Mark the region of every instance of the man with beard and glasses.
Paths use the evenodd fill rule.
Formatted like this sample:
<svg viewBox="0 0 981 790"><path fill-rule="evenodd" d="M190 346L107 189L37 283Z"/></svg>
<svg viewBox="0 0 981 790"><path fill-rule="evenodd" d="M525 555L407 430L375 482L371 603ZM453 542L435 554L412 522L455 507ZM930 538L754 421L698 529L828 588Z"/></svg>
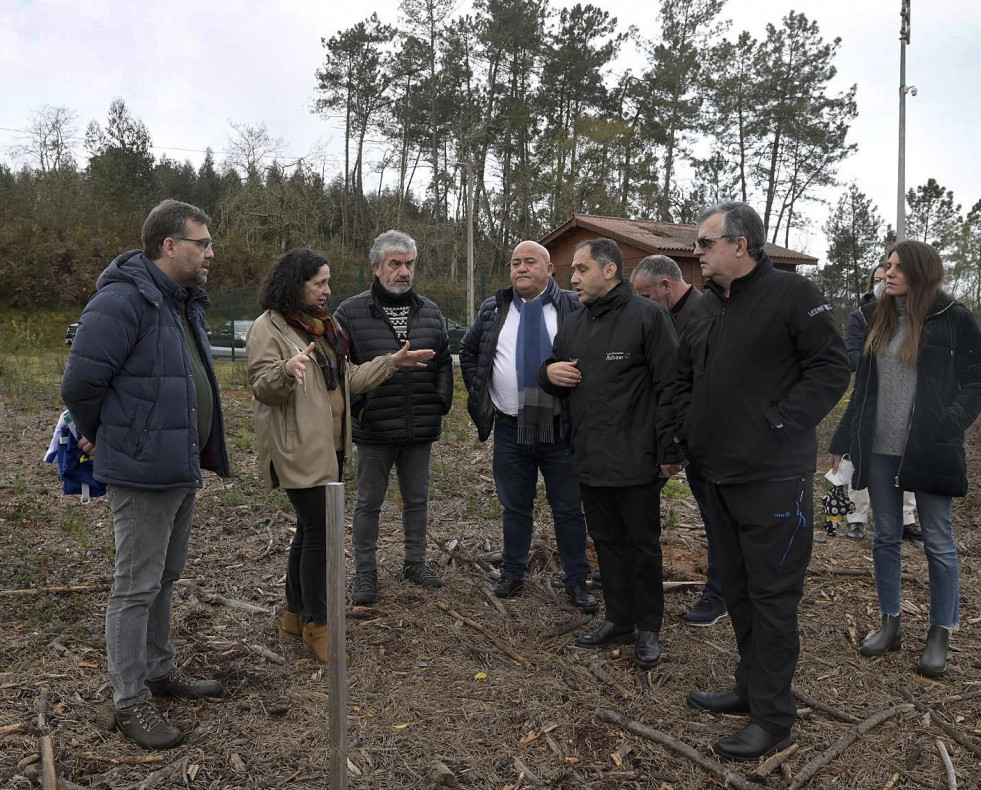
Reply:
<svg viewBox="0 0 981 790"><path fill-rule="evenodd" d="M386 494L391 470L395 467L401 494L404 537L403 578L426 589L440 588L444 583L426 563L428 508L431 446L440 438L442 419L451 407L453 390L452 362L444 319L436 303L413 290L417 249L415 241L402 231L389 230L376 238L369 254L374 280L370 289L342 302L334 316L350 336L352 363L363 364L380 355L397 352L408 340L411 350L431 349L437 353L424 367L404 368L371 392L352 399L351 410L354 442L357 448L357 496L352 529L356 568L352 603L359 606L374 603L378 595L377 556L380 510Z"/></svg>

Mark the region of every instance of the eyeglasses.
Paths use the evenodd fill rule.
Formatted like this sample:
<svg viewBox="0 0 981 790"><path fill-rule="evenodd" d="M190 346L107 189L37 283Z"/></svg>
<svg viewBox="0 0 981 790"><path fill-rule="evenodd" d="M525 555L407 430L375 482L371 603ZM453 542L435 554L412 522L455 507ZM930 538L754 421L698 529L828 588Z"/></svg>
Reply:
<svg viewBox="0 0 981 790"><path fill-rule="evenodd" d="M213 247L213 239L208 238L202 239L184 238L180 238L175 241L186 241L197 244L202 251L205 251Z"/></svg>
<svg viewBox="0 0 981 790"><path fill-rule="evenodd" d="M716 236L698 237L695 242L695 246L703 250L711 248L716 240L732 237L725 235L718 235Z"/></svg>

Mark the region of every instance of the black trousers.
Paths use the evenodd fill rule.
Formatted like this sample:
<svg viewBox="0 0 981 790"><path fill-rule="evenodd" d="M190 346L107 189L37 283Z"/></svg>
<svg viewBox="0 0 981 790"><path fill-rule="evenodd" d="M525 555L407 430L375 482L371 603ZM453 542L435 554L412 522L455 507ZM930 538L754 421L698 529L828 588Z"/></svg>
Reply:
<svg viewBox="0 0 981 790"><path fill-rule="evenodd" d="M739 655L735 678L735 691L749 702L752 721L775 735L789 732L796 717L796 708L790 687L799 656L798 609L813 542L813 473L789 480L726 485L706 484L723 594L735 633Z"/></svg>
<svg viewBox="0 0 981 790"><path fill-rule="evenodd" d="M594 542L602 578L606 620L624 626L635 625L642 630L659 632L662 623L664 604L662 555L660 544L660 486L653 483L645 486L625 487L596 487L581 485L582 498L588 531Z"/></svg>

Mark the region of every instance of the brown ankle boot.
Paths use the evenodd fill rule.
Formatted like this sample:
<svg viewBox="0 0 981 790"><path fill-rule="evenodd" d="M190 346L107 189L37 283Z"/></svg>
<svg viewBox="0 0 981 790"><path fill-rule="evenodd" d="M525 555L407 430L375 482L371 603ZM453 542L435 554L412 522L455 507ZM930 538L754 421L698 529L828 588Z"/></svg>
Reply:
<svg viewBox="0 0 981 790"><path fill-rule="evenodd" d="M312 622L308 622L303 626L302 639L304 643L316 656L319 661L328 665L329 659L328 626L324 625L317 625ZM345 665L350 667L351 659L350 654L345 654Z"/></svg>
<svg viewBox="0 0 981 790"><path fill-rule="evenodd" d="M291 638L297 639L301 637L301 626L296 612L292 612L287 609L283 614L279 624L279 631L280 639Z"/></svg>

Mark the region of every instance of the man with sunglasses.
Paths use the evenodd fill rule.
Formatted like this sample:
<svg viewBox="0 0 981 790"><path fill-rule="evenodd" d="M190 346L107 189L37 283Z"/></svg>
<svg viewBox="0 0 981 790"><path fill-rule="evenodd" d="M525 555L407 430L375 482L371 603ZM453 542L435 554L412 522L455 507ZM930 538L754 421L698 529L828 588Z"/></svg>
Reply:
<svg viewBox="0 0 981 790"><path fill-rule="evenodd" d="M82 313L61 386L62 397L84 437L78 445L94 458L94 477L107 485L115 536L115 575L106 613L106 644L117 728L144 749L167 749L180 743L185 734L162 719L150 700L154 695L198 699L221 695L218 681L193 679L175 667L175 649L170 640L172 590L185 565L197 488L202 488L202 468L227 477L230 473L217 380L210 356L203 315L210 302L203 288L213 256L208 214L186 203L166 199L149 214L142 228L143 249L120 254L98 278L96 292Z"/></svg>
<svg viewBox="0 0 981 790"><path fill-rule="evenodd" d="M850 377L848 362L831 306L811 282L797 274L776 269L764 251L765 233L760 215L744 202L726 201L705 209L700 216L696 249L707 286L681 337L677 394L679 434L691 459L702 467L723 592L740 652L733 690L691 692L688 704L714 713L750 716L747 726L713 745L718 756L748 762L788 746L796 709L790 686L799 655L797 611L813 539L813 477L816 467L816 426L845 393Z"/></svg>

